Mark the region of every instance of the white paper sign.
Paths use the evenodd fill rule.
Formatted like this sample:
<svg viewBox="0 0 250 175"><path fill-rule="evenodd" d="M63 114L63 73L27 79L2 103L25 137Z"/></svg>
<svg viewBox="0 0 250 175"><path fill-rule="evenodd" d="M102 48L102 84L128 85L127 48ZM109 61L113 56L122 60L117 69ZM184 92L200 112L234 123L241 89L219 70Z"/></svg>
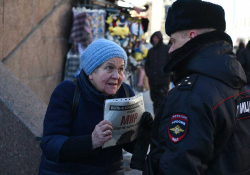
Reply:
<svg viewBox="0 0 250 175"><path fill-rule="evenodd" d="M105 103L104 116L104 120L107 120L111 122L113 126L112 137L112 139L106 142L103 146L103 148L128 143L136 139L139 133L140 129L139 125L140 121L142 115L145 110L144 105L143 96L144 95L140 94L130 98L123 98L106 100Z"/></svg>

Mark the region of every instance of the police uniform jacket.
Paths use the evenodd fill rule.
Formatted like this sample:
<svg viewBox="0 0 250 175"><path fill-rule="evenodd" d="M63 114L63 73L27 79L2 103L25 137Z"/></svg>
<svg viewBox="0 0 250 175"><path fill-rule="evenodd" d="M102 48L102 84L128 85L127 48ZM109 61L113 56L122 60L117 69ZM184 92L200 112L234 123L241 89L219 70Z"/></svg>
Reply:
<svg viewBox="0 0 250 175"><path fill-rule="evenodd" d="M246 77L242 67L232 52L232 45L231 38L223 32L215 31L199 35L188 42L182 47L171 53L171 59L164 69L164 71L174 71L176 76L175 83L175 87L169 92L167 97L163 100L160 108L156 115L153 131L153 135L150 154L153 168L156 174L173 175L239 175L249 175L250 171L250 120L249 113L250 107L248 90L244 86L246 83Z"/></svg>

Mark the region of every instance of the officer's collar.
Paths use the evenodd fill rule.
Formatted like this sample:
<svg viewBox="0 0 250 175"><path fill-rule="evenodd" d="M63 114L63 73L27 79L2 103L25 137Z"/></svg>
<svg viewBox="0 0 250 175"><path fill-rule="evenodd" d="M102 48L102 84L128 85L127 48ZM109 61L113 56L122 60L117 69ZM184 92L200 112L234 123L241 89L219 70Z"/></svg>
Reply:
<svg viewBox="0 0 250 175"><path fill-rule="evenodd" d="M194 38L190 40L180 48L178 49L177 49L170 54L171 58L169 62L164 66L163 70L165 73L169 73L173 71L175 71L178 66L178 64L184 60L185 58L187 62L187 60L191 55L195 53L203 46L209 43L219 41L225 41L229 43L232 47L232 42L231 37L222 31L215 30L217 31L215 31L199 35Z"/></svg>

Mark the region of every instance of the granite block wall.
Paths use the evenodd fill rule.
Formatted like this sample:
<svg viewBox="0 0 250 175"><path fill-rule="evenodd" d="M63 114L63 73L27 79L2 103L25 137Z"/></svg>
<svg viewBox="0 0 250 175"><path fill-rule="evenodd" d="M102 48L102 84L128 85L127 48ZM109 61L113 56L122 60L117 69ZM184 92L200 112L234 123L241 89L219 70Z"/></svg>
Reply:
<svg viewBox="0 0 250 175"><path fill-rule="evenodd" d="M68 39L70 32L72 20L72 15L71 11L73 0L0 0L0 175L12 175L20 174L29 175L38 174L41 155L40 142L36 139L42 136L43 126L43 121L50 95L54 89L62 80L63 75L64 63L69 48Z"/></svg>
<svg viewBox="0 0 250 175"><path fill-rule="evenodd" d="M36 139L42 136L43 126L43 121L47 106L41 99L14 75L10 69L0 62L0 131L0 175L14 175L18 174L29 175L38 174L38 172L41 156L41 150L39 144L41 143Z"/></svg>
<svg viewBox="0 0 250 175"><path fill-rule="evenodd" d="M66 55L69 49L68 39L72 23L72 13L71 11L73 0L0 0L0 59L16 76L20 80L34 92L47 104L49 101L50 96L54 88L62 81L64 66Z"/></svg>

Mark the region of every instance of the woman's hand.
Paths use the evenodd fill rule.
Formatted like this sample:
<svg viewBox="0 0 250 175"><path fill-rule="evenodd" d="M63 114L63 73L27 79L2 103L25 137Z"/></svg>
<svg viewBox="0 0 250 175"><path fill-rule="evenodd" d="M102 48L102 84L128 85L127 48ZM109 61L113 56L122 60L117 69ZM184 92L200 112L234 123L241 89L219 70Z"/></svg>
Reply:
<svg viewBox="0 0 250 175"><path fill-rule="evenodd" d="M112 127L112 123L108 121L104 120L102 121L98 124L95 127L94 131L92 133L92 144L93 150L97 148L102 146L104 143L112 138L112 132L113 128Z"/></svg>

